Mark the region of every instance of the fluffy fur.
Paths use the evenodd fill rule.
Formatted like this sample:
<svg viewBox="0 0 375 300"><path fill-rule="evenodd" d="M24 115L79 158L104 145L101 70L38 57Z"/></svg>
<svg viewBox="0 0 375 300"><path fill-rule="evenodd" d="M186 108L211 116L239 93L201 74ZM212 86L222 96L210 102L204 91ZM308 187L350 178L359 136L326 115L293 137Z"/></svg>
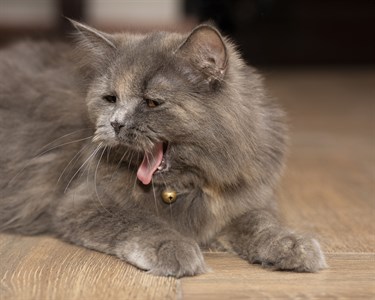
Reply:
<svg viewBox="0 0 375 300"><path fill-rule="evenodd" d="M204 273L206 268L200 248L217 246L235 252L248 261L283 270L314 272L325 267L324 257L316 240L292 232L281 225L278 220L274 196L274 188L282 171L286 132L283 112L264 90L261 78L255 70L244 63L231 43L212 26L202 24L187 34L156 32L143 35L103 33L80 23L73 22L78 32L78 44L73 52L71 45L27 42L20 43L0 51L0 138L1 142L0 171L1 196L0 203L0 229L25 234L51 232L67 241L116 256L153 274L179 277ZM146 152L151 154L157 143L163 143L165 167L153 175L151 184L145 185L138 180L136 174ZM165 204L160 195L167 188L177 191L177 202Z"/></svg>

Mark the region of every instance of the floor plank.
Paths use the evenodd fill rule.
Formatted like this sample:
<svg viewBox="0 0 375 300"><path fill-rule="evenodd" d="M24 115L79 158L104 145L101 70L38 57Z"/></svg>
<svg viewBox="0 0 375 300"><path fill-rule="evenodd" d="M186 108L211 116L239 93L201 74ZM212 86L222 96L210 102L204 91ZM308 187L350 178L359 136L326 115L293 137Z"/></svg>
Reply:
<svg viewBox="0 0 375 300"><path fill-rule="evenodd" d="M175 299L177 282L174 278L155 277L140 271L114 257L73 245L68 244L50 237L25 237L2 234L0 238L0 255L1 259L0 276L0 296L1 300L10 299L99 299Z"/></svg>
<svg viewBox="0 0 375 300"><path fill-rule="evenodd" d="M374 236L375 230L374 214L375 194L374 170L369 162L374 161L373 154L367 150L371 148L370 141L356 142L356 138L350 138L340 141L333 136L324 138L324 134L320 134L319 138L312 139L312 135L305 132L303 137L299 137L293 148L293 158L284 177L280 191L280 204L283 214L292 227L314 232L319 235L326 252L375 252L375 240ZM359 158L367 162L357 162L351 157Z"/></svg>
<svg viewBox="0 0 375 300"><path fill-rule="evenodd" d="M283 214L291 227L316 233L321 239L325 252L375 252L375 179L375 72L371 70L337 70L299 70L283 72L271 72L267 82L273 93L278 96L286 108L290 119L291 142L286 171L280 187L280 206Z"/></svg>
<svg viewBox="0 0 375 300"><path fill-rule="evenodd" d="M333 299L370 299L375 297L374 273L375 265L375 254L331 254L327 257L330 268L319 273L313 274L308 274L288 272L271 272L260 267L250 265L237 257L224 253L206 253L206 260L209 265L214 266L212 272L195 278L186 278L182 280L182 291L183 299L210 299L214 300L225 299L273 299L277 298L300 299L328 298Z"/></svg>

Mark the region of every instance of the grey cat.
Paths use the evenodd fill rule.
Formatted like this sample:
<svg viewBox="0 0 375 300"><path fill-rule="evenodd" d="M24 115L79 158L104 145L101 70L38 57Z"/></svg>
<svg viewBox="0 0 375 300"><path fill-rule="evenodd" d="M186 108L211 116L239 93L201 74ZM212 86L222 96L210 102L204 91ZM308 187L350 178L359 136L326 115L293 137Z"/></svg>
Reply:
<svg viewBox="0 0 375 300"><path fill-rule="evenodd" d="M273 190L282 170L286 136L283 112L264 90L262 79L254 69L246 65L231 42L210 25L200 25L187 34L156 32L142 35L130 34L108 34L79 23L72 21L77 30L78 41L75 51L69 44L25 42L8 47L0 52L0 113L1 169L0 230L25 234L51 233L67 241L116 256L152 274L177 277L200 274L207 270L200 248L213 247L233 251L246 260L276 269L303 272L314 272L326 267L326 263L318 242L312 238L294 233L279 223Z"/></svg>

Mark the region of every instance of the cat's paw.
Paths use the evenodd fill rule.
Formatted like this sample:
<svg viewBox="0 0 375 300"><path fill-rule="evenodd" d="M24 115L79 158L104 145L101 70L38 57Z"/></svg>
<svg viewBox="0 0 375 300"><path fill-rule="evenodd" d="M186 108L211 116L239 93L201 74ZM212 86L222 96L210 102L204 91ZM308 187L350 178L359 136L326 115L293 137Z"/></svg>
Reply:
<svg viewBox="0 0 375 300"><path fill-rule="evenodd" d="M147 271L151 274L159 276L171 276L176 277L191 276L203 273L206 271L206 267L202 253L198 245L195 241L186 238L173 236L169 239L155 242L151 240L147 241L136 239L119 243L117 247L116 255L120 258L143 270Z"/></svg>
<svg viewBox="0 0 375 300"><path fill-rule="evenodd" d="M312 238L309 238L292 234L288 234L288 235L277 238L262 249L259 249L259 256L261 257L260 261L263 265L271 267L278 270L289 270L299 272L316 272L327 267L324 255L317 240Z"/></svg>
<svg viewBox="0 0 375 300"><path fill-rule="evenodd" d="M185 276L192 276L206 272L206 267L202 253L197 243L187 239L183 239L179 240L171 240L161 243L156 252L156 262L154 266L150 268L149 273L161 276L172 276L178 278Z"/></svg>

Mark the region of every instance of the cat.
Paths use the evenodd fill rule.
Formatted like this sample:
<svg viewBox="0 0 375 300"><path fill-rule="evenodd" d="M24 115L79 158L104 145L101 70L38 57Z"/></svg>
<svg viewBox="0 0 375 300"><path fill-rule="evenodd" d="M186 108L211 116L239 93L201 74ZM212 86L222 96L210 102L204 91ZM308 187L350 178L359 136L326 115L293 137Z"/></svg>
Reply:
<svg viewBox="0 0 375 300"><path fill-rule="evenodd" d="M181 277L200 274L208 271L201 250L205 248L223 249L234 252L251 263L257 263L272 269L302 272L315 272L327 266L317 239L292 232L279 222L274 190L283 169L287 135L284 112L266 92L259 73L243 61L233 43L221 34L217 28L208 24L199 25L187 34L165 32L108 34L72 20L77 36L76 44L25 41L3 49L0 54L0 111L1 171L0 227L2 231L26 234L50 233L69 242L112 255L154 275Z"/></svg>

